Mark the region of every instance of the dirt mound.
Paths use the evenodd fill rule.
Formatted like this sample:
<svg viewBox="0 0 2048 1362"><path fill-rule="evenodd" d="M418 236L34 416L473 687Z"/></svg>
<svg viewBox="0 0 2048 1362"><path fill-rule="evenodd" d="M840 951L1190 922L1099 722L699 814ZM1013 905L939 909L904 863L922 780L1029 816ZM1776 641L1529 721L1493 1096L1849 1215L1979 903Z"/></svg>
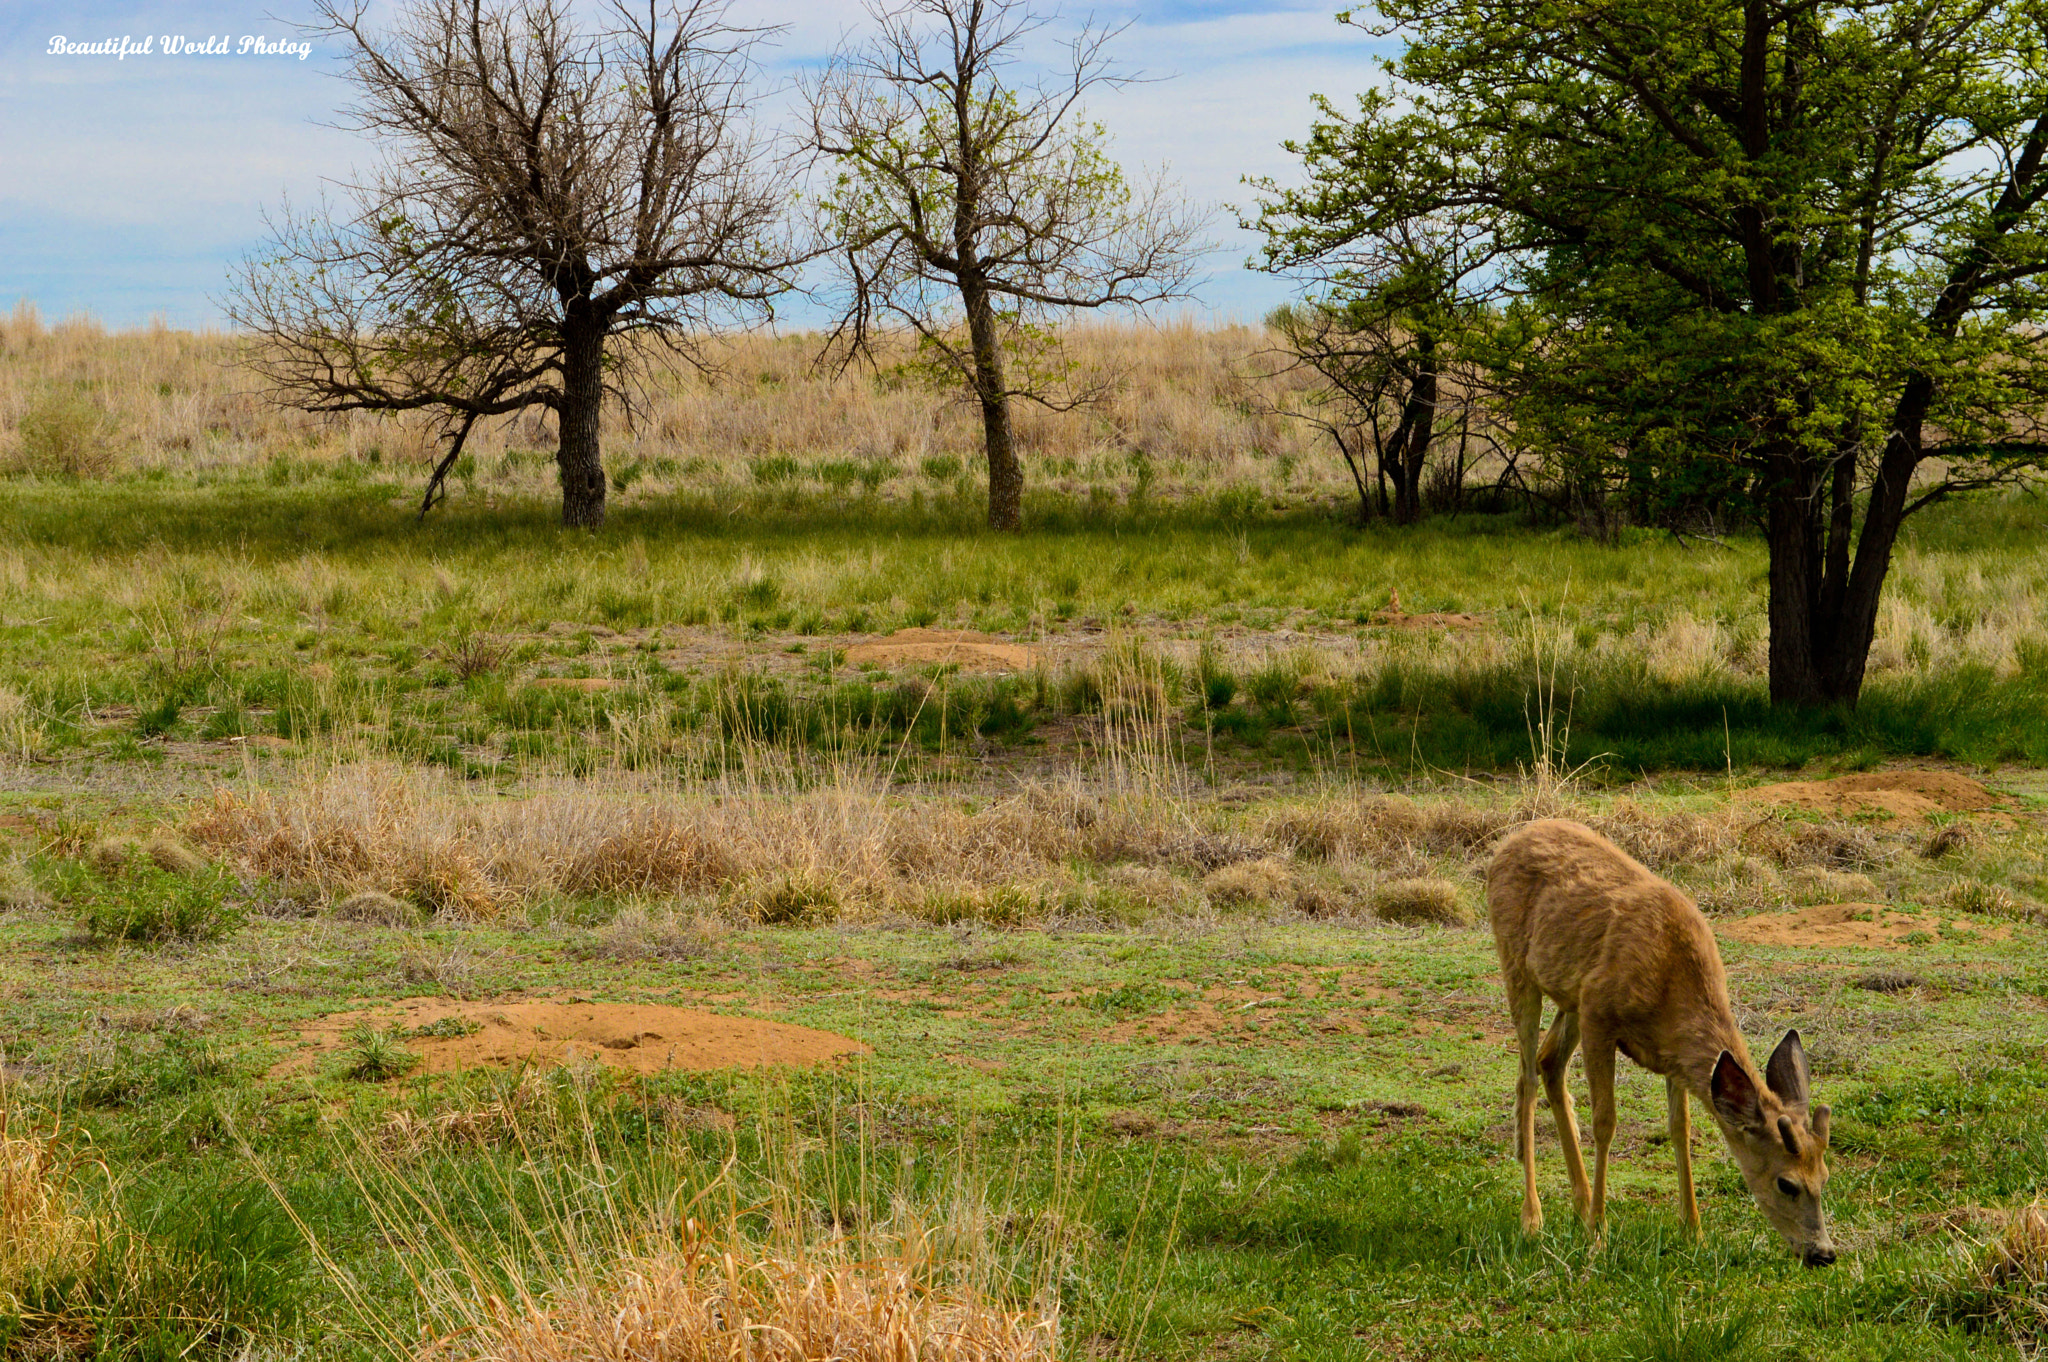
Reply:
<svg viewBox="0 0 2048 1362"><path fill-rule="evenodd" d="M1931 814L1980 812L1994 808L2000 801L1979 783L1952 772L1910 769L1856 774L1825 781L1789 782L1760 786L1743 792L1737 797L1746 802L1794 807L1834 815L1881 813L1904 819L1921 819Z"/></svg>
<svg viewBox="0 0 2048 1362"><path fill-rule="evenodd" d="M1789 912L1758 914L1716 925L1721 936L1748 943L1784 947L1826 947L1904 949L1906 937L1918 933L1932 939L1941 932L1941 921L1932 916L1901 912L1874 903L1837 903L1812 906ZM2004 940L2010 936L2009 928L1958 922L1956 930L1982 940Z"/></svg>
<svg viewBox="0 0 2048 1362"><path fill-rule="evenodd" d="M914 665L955 664L964 672L995 673L1028 670L1037 665L1038 657L1032 648L1003 642L991 635L970 631L921 628L906 628L880 639L852 645L845 652L846 663L857 666L868 664L890 667Z"/></svg>
<svg viewBox="0 0 2048 1362"><path fill-rule="evenodd" d="M379 1029L402 1028L404 1046L423 1057L418 1072L435 1073L475 1067L508 1067L525 1061L546 1064L588 1060L645 1073L674 1069L700 1071L780 1065L803 1066L825 1063L845 1054L867 1054L870 1047L844 1036L803 1027L663 1005L598 1003L580 999L544 1001L469 1001L419 997L359 1011L326 1015L300 1031L301 1051L274 1068L273 1074L309 1072L350 1044L350 1035L364 1024Z"/></svg>

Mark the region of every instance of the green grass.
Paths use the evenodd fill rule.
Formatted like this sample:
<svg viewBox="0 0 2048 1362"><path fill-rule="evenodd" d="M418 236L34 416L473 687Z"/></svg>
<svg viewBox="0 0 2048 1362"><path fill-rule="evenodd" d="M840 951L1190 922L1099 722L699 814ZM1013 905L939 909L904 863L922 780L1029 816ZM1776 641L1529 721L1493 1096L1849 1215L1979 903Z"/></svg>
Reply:
<svg viewBox="0 0 2048 1362"><path fill-rule="evenodd" d="M2048 647L2024 603L2048 596L2043 501L2021 497L1944 507L1917 523L1895 574L1891 647L1855 712L1776 714L1761 691L1762 553L1638 535L1612 547L1498 515L1365 530L1237 488L1182 502L1033 501L1025 535L989 536L958 466L933 466L909 501L869 500L857 519L804 483L851 486L843 469L762 462L731 500L628 501L601 536L563 533L545 504L457 499L416 527L409 487L287 461L241 476L0 487L0 852L13 885L0 918L0 1008L10 1121L51 1133L100 1177L89 1199L126 1238L91 1279L45 1285L112 1357L383 1356L346 1293L261 1191L263 1173L408 1340L422 1320L412 1276L447 1250L379 1222L357 1182L365 1157L386 1158L475 1244L514 1233L552 1187L699 1186L726 1166L742 1216L795 1196L804 1226L883 1222L898 1205L944 1206L967 1183L1023 1216L1059 1214L1076 1251L1058 1285L1067 1357L1570 1360L2011 1357L2013 1319L1971 1287L1949 1211L2023 1203L2048 1183L2048 930L2028 918L2048 896L2038 765L2048 761ZM1486 831L1518 794L1470 795L1479 834L1421 837L1366 866L1261 829L1386 784L1434 799L1531 760L1533 653L1559 655L1582 813L1710 817L1725 806L1720 773L1942 757L1987 765L2011 813L1927 857L1928 827L1794 821L1775 831L1870 873L1891 905L1937 919L1894 950L1725 947L1734 995L1753 1037L1800 1026L1837 1117L1830 1203L1845 1261L1825 1274L1796 1268L1705 1129L1697 1153L1707 1237L1681 1236L1658 1084L1624 1065L1610 1241L1597 1250L1571 1221L1554 1140L1538 1136L1550 1234L1523 1240L1508 1126L1514 1061L1485 929L1400 928L1227 899L1193 912L1212 851L1282 858L1298 881L1341 898L1395 877L1444 877L1475 905ZM1135 749L1102 737L1109 723L1157 724L1172 767L1130 797L1155 823L995 886L934 881L895 917L841 900L825 865L664 901L613 893L535 893L488 922L349 923L323 914L322 880L87 868L96 840L190 819L225 784L253 800L362 754L474 778L475 808L542 789L809 797L948 823L1016 793L1117 806ZM312 1066L279 1071L303 1026L391 998L450 995L671 1003L837 1030L872 1045L871 1057L830 1071L623 1076L602 1070L426 1075L416 1049L460 1030L370 1026ZM852 638L916 624L982 628L1066 651L1058 664L1015 676L847 666ZM1784 904L1777 867L1742 846L1660 866L1717 910ZM1408 631L1374 621L1395 589L1405 610L1481 614L1478 630Z"/></svg>
<svg viewBox="0 0 2048 1362"><path fill-rule="evenodd" d="M2022 1201L2046 1180L2041 932L2004 946L1936 942L1899 954L1729 950L1737 999L1760 1008L1759 1033L1795 1022L1828 1039L1865 1038L1852 1074L1823 1059L1816 1086L1837 1112L1830 1207L1847 1260L1827 1274L1801 1270L1769 1233L1710 1136L1698 1153L1706 1238L1693 1246L1679 1232L1668 1149L1642 1141L1661 1122L1662 1086L1624 1067L1612 1235L1597 1251L1571 1222L1546 1124L1540 1166L1553 1229L1536 1243L1517 1233L1518 1177L1506 1133L1513 1069L1483 931L1368 932L1299 926L1153 934L1020 932L964 945L949 932L763 928L737 934L707 958L676 964L579 957L560 935L464 930L483 995L515 987L685 1002L741 994L740 1009L859 1034L877 1053L851 1070L776 1075L488 1076L360 1085L338 1071L306 1086L259 1077L290 1022L391 990L404 931L333 927L263 994L237 988L254 960L277 960L303 928L263 922L222 959L135 958L102 1004L134 1015L176 998L197 1009L224 1062L178 1060L179 1032L148 1034L114 1065L139 1074L119 1101L71 1099L72 1121L114 1167L138 1170L132 1222L172 1263L134 1287L338 1356L354 1347L346 1304L254 1199L217 1190L247 1184L242 1138L338 1259L402 1325L416 1307L401 1262L353 1192L350 1168L391 1110L434 1116L522 1101L529 1134L434 1147L402 1163L473 1244L511 1231L524 1159L573 1166L591 1149L627 1175L654 1145L681 1140L704 1178L733 1156L738 1205L762 1206L788 1185L794 1149L807 1202L851 1223L946 1199L962 1165L1016 1206L1062 1205L1085 1249L1061 1291L1070 1350L1171 1358L1207 1355L1563 1359L2010 1356L2009 1341L1968 1324L1947 1234L1915 1227L1958 1205ZM11 1023L33 1062L59 1065L81 1041L69 995L87 956L43 968L60 986L14 1007ZM1185 1014L1219 989L1270 1000L1249 1012L1226 1008L1197 1042L1149 1039L1142 1025ZM1873 960L1946 980L1939 995L1889 996L1854 987ZM12 960L48 948L46 918L0 922ZM732 1136L689 1123L706 1109L737 1117ZM225 1210L203 1225L179 1214L188 1201Z"/></svg>
<svg viewBox="0 0 2048 1362"><path fill-rule="evenodd" d="M1194 501L1101 507L1044 499L1021 537L979 530L973 498L875 505L856 522L804 497L627 504L600 537L561 532L543 504L458 505L415 526L387 483L242 479L208 483L10 484L1 510L9 548L0 686L24 696L33 744L133 761L159 759L163 744L269 735L301 742L332 736L471 774L661 761L661 733L694 731L828 751L904 741L931 753L974 739L1030 745L1050 722L1097 711L1102 688L1085 662L1003 682L940 674L937 687L848 669L831 643L919 623L989 629L1065 647L1105 631L1143 648L1205 641L1202 657L1168 669L1183 743L1247 767L1508 770L1531 759L1533 645L1558 653L1571 764L1598 758L1610 779L1669 769L1781 768L1931 755L1982 764L2048 759L2048 637L2023 604L2048 595L2047 502L2021 496L1936 509L1909 534L1891 589L1906 612L1857 709L1782 714L1769 707L1762 674L1762 553L1752 540L1709 549L1648 535L1611 547L1500 515L1360 530L1327 513ZM1375 617L1395 590L1405 610L1478 613L1484 625L1466 634L1386 629ZM596 694L532 689L535 674L614 677L620 688ZM1213 645L1283 629L1300 641L1259 657ZM638 752L619 737L620 716L638 717Z"/></svg>

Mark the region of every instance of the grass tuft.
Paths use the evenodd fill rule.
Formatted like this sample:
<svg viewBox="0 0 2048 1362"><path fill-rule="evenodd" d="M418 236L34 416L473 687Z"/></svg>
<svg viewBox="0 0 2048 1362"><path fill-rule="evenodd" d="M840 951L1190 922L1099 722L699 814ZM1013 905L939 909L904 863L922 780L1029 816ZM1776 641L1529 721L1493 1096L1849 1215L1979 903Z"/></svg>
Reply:
<svg viewBox="0 0 2048 1362"><path fill-rule="evenodd" d="M1438 878L1415 878L1391 881L1375 887L1369 900L1373 914L1384 921L1406 925L1470 926L1471 921L1459 886L1451 881Z"/></svg>
<svg viewBox="0 0 2048 1362"><path fill-rule="evenodd" d="M331 910L332 916L345 921L361 922L390 927L416 926L420 919L419 909L403 900L377 890L365 890L337 899Z"/></svg>
<svg viewBox="0 0 2048 1362"><path fill-rule="evenodd" d="M344 1053L347 1063L344 1072L348 1077L362 1081L379 1082L402 1076L418 1066L422 1057L402 1044L408 1034L403 1027L377 1028L364 1023L350 1033L350 1042Z"/></svg>

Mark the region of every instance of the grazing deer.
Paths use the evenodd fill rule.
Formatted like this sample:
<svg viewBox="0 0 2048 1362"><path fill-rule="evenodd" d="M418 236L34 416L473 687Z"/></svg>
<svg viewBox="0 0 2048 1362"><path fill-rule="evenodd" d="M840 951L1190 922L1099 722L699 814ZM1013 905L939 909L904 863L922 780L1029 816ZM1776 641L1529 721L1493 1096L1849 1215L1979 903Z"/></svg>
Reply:
<svg viewBox="0 0 2048 1362"><path fill-rule="evenodd" d="M1534 1235L1544 1223L1535 1183L1534 1132L1537 1082L1545 1087L1561 1141L1577 1212L1597 1236L1604 1226L1605 1173L1615 1126L1615 1051L1667 1079L1669 1130L1677 1165L1683 1219L1696 1236L1700 1222L1691 1173L1688 1092L1710 1111L1764 1215L1809 1266L1825 1266L1836 1258L1820 1200L1827 1180L1828 1107L1811 1105L1808 1065L1796 1030L1785 1034L1760 1077L1731 1013L1723 967L1707 921L1692 900L1587 826L1565 820L1542 820L1519 829L1499 846L1487 875L1490 913L1521 1056L1517 1093L1517 1148L1524 1172L1523 1231ZM1589 1191L1565 1077L1574 1048L1583 1044L1597 1159ZM1559 1008L1547 1035L1540 1032L1545 995Z"/></svg>

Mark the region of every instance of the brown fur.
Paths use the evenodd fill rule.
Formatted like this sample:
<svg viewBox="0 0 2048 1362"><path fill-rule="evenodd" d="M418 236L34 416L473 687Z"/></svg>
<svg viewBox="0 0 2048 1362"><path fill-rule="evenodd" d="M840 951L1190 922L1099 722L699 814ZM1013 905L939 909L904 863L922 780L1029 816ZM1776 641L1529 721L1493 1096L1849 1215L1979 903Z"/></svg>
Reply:
<svg viewBox="0 0 2048 1362"><path fill-rule="evenodd" d="M1796 1032L1788 1033L1760 1074L1734 1021L1719 953L1706 919L1688 897L1589 828L1563 819L1531 823L1502 841L1487 876L1490 913L1522 1057L1517 1093L1517 1144L1525 1175L1524 1230L1533 1234L1543 1225L1534 1172L1535 1085L1543 1083L1558 1127L1577 1210L1597 1234L1603 1225L1606 1163L1614 1131L1614 1057L1617 1050L1667 1081L1667 1108L1685 1222L1696 1234L1699 1217L1691 1178L1688 1092L1713 1115L1765 1216L1809 1263L1824 1264L1834 1257L1820 1201L1826 1181L1827 1107L1810 1107L1806 1061ZM1583 1042L1597 1158L1590 1189L1580 1157L1577 1126L1564 1078L1573 1050ZM1540 1030L1545 996L1559 1009L1547 1035Z"/></svg>

